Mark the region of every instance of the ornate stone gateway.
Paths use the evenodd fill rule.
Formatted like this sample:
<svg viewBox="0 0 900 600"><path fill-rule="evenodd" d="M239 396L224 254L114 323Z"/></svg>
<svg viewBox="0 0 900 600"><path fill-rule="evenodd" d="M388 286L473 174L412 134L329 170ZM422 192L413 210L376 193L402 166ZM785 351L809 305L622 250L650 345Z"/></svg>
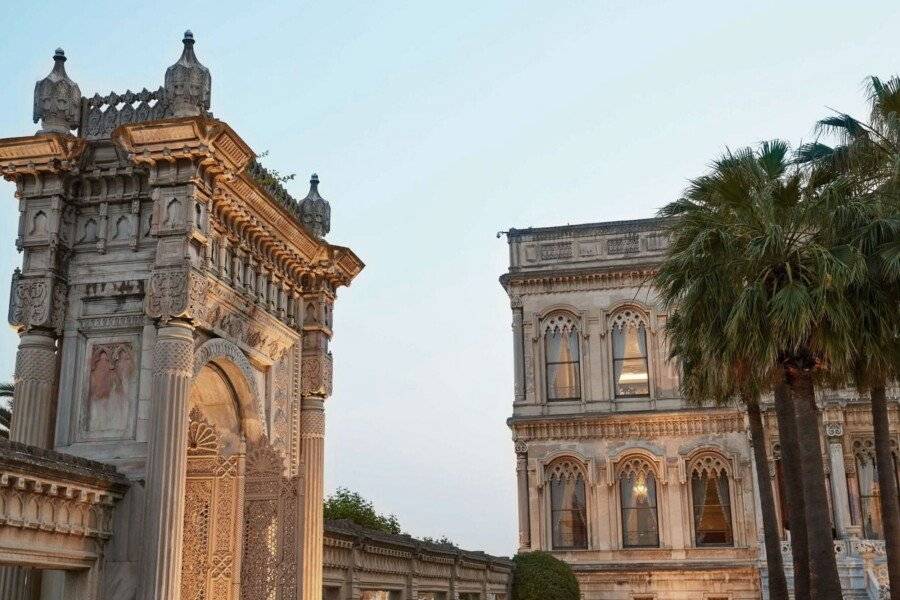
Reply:
<svg viewBox="0 0 900 600"><path fill-rule="evenodd" d="M332 315L337 289L350 283L364 266L351 250L324 241L330 229L330 206L318 192L319 178L313 174L308 196L298 202L256 161L254 152L226 123L210 116L211 76L194 54L194 36L186 31L181 58L165 72L163 88L86 98L65 71L66 56L58 49L52 72L35 87L34 118L42 127L34 136L0 139L0 175L15 184L21 214L16 245L24 257L13 278L8 320L20 332L12 440L111 464L132 483L118 503L107 537L98 538L98 551L74 562L27 560L22 565L86 570L91 586L66 587L55 573L29 575L48 598L319 600L322 592L322 484L325 399L330 395ZM0 597L13 600L35 590L23 590L21 572L1 567Z"/></svg>

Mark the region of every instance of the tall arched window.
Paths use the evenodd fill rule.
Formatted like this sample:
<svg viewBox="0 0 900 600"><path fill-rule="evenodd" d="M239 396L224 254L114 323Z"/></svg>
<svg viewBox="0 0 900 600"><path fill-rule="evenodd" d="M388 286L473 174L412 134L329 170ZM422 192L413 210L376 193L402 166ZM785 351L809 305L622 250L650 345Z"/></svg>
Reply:
<svg viewBox="0 0 900 600"><path fill-rule="evenodd" d="M616 397L637 397L648 396L650 392L646 327L646 323L642 315L633 309L624 309L612 316L611 332L613 356L613 366Z"/></svg>
<svg viewBox="0 0 900 600"><path fill-rule="evenodd" d="M727 463L719 456L711 453L705 453L694 459L691 464L691 485L695 542L697 546L712 546L733 545L732 523Z"/></svg>
<svg viewBox="0 0 900 600"><path fill-rule="evenodd" d="M626 460L620 467L619 480L623 547L659 547L659 537L657 492L655 475L649 463L642 458L637 457Z"/></svg>
<svg viewBox="0 0 900 600"><path fill-rule="evenodd" d="M577 400L581 398L580 377L580 350L577 327L574 318L566 313L557 313L547 319L544 330L545 346L546 387L548 400Z"/></svg>
<svg viewBox="0 0 900 600"><path fill-rule="evenodd" d="M588 549L585 477L581 466L571 459L565 458L556 460L548 466L546 471L550 490L552 544L554 549Z"/></svg>
<svg viewBox="0 0 900 600"><path fill-rule="evenodd" d="M857 480L863 530L864 537L868 539L884 539L883 521L880 502L881 490L875 454L874 441L870 439L853 441L853 448L857 469ZM894 465L894 473L888 476L898 477L896 465L896 453L893 453Z"/></svg>

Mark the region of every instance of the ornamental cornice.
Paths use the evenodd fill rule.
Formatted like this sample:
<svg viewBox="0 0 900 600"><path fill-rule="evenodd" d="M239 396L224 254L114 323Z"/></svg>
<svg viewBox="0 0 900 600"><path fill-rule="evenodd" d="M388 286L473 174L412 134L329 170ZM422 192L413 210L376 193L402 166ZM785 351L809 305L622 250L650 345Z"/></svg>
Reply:
<svg viewBox="0 0 900 600"><path fill-rule="evenodd" d="M365 265L350 249L331 245L316 239L283 207L253 180L245 169L256 154L225 122L200 116L122 125L113 132L112 139L126 150L133 162L152 167L161 162L170 163L184 158L196 164L216 181L213 196L213 211L229 232L259 252L261 257L269 257L297 278L308 272L325 277L335 286L348 285Z"/></svg>
<svg viewBox="0 0 900 600"><path fill-rule="evenodd" d="M85 148L85 141L70 135L54 133L30 136L0 139L0 173L6 179L12 181L25 174L35 175L43 173L58 173L68 171L74 168L77 160Z"/></svg>
<svg viewBox="0 0 900 600"><path fill-rule="evenodd" d="M511 418L509 424L515 436L526 440L593 439L603 439L648 438L662 436L676 436L733 433L741 433L745 431L743 416L739 411L683 415L632 415L626 414L614 415L569 417Z"/></svg>
<svg viewBox="0 0 900 600"><path fill-rule="evenodd" d="M612 270L589 269L579 270L554 270L507 273L500 277L500 284L510 293L523 294L538 292L542 294L558 292L585 291L633 287L643 285L657 273L655 265L633 267L624 267Z"/></svg>

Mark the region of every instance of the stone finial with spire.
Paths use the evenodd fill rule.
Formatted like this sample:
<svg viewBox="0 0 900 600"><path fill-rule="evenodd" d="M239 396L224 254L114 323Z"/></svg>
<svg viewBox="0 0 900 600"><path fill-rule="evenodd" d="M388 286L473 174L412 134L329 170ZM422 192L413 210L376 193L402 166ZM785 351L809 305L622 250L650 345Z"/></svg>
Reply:
<svg viewBox="0 0 900 600"><path fill-rule="evenodd" d="M194 38L191 31L187 30L184 35L183 42L184 46L182 54L178 61L167 69L165 74L164 85L169 116L181 117L201 115L210 109L211 77L209 70L199 62L194 52Z"/></svg>
<svg viewBox="0 0 900 600"><path fill-rule="evenodd" d="M57 48L53 57L54 66L51 72L44 78L36 83L34 93L33 118L35 123L41 122L41 128L37 133L47 133L51 132L68 133L79 126L81 102L81 94L79 86L67 75L64 64L66 60L63 48Z"/></svg>
<svg viewBox="0 0 900 600"><path fill-rule="evenodd" d="M317 237L321 238L330 232L330 205L318 192L319 179L317 174L313 173L310 180L310 189L308 194L299 204L301 220L306 227Z"/></svg>

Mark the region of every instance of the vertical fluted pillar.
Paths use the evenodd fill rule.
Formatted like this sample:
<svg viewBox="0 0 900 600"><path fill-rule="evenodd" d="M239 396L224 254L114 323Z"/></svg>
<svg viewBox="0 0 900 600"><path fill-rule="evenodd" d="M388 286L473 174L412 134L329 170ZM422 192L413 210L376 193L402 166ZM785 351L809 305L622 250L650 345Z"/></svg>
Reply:
<svg viewBox="0 0 900 600"><path fill-rule="evenodd" d="M525 401L525 382L524 357L523 309L519 300L517 307L515 301L512 308L513 357L514 359L514 403L520 403Z"/></svg>
<svg viewBox="0 0 900 600"><path fill-rule="evenodd" d="M42 448L52 448L55 423L55 399L57 386L58 360L55 338L48 332L35 330L21 335L16 361L14 379L15 384L10 439ZM22 567L0 566L0 598L7 600L25 600L33 595L36 583L40 576L40 571Z"/></svg>
<svg viewBox="0 0 900 600"><path fill-rule="evenodd" d="M301 457L304 467L304 535L302 551L303 581L303 589L302 600L322 600L323 540L323 497L324 475L324 438L325 426L324 399L306 396L301 402Z"/></svg>
<svg viewBox="0 0 900 600"><path fill-rule="evenodd" d="M14 408L9 439L43 448L51 448L53 444L52 434L55 424L55 398L58 372L56 343L54 337L49 333L35 331L22 334L16 359L15 376Z"/></svg>
<svg viewBox="0 0 900 600"><path fill-rule="evenodd" d="M193 369L193 331L191 325L174 321L158 329L154 350L151 395L153 406L153 428L147 477L147 524L145 528L146 543L143 561L143 600L175 600L179 597L180 588L186 459L186 438L188 422L188 399Z"/></svg>
<svg viewBox="0 0 900 600"><path fill-rule="evenodd" d="M515 442L515 449L517 457L517 482L518 504L519 538L519 547L520 551L525 551L529 550L531 545L530 534L530 518L529 497L527 455L527 444L520 440Z"/></svg>

